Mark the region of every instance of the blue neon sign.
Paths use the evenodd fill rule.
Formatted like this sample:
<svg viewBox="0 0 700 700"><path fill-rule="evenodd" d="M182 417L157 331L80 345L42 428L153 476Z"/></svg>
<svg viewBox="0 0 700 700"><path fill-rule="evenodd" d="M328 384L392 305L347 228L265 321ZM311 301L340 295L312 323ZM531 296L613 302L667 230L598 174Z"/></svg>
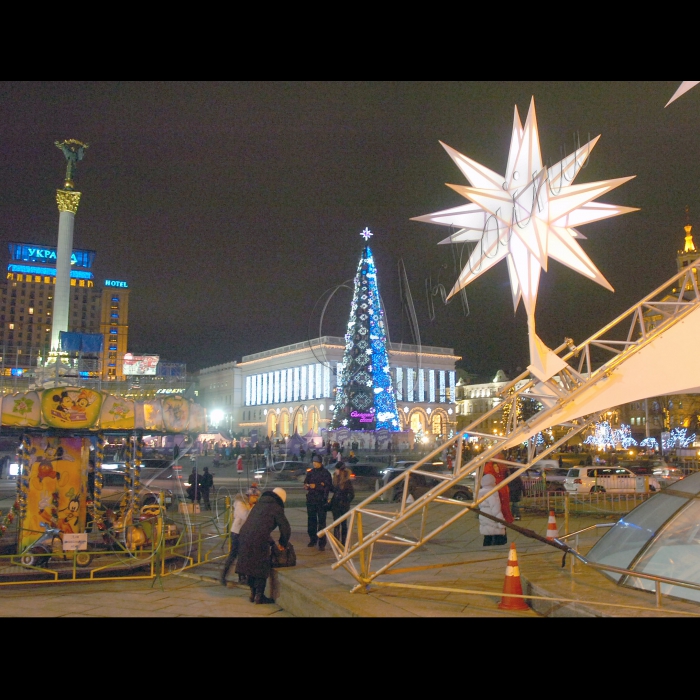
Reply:
<svg viewBox="0 0 700 700"><path fill-rule="evenodd" d="M128 283L124 281L112 280L105 280L105 286L107 287L111 287L128 288Z"/></svg>
<svg viewBox="0 0 700 700"><path fill-rule="evenodd" d="M31 262L48 263L55 262L57 258L57 252L55 247L49 246L41 246L33 244L10 243L9 246L12 259L19 262ZM71 265L83 268L91 268L93 263L95 252L87 250L81 250L73 249L71 257Z"/></svg>
<svg viewBox="0 0 700 700"><path fill-rule="evenodd" d="M25 265L8 264L8 272L13 272L45 276L56 277L56 268L41 267ZM75 270L71 270L70 274L71 278L84 279L93 279L94 275L90 272Z"/></svg>

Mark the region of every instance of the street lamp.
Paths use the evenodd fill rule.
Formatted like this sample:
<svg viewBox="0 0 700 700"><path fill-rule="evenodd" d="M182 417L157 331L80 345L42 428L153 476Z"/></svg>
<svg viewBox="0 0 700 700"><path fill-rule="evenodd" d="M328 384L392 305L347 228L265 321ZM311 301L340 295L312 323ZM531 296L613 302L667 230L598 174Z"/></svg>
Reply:
<svg viewBox="0 0 700 700"><path fill-rule="evenodd" d="M213 409L211 412L211 421L213 426L218 428L219 423L223 420L224 416L224 412L220 409Z"/></svg>

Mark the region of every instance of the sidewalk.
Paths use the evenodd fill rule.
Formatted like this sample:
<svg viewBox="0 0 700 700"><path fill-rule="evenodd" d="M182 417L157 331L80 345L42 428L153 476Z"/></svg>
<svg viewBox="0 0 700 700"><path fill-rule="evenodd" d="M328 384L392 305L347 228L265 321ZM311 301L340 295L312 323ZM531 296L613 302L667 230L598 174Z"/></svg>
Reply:
<svg viewBox="0 0 700 700"><path fill-rule="evenodd" d="M335 559L329 548L324 553L307 546L305 508L288 508L287 513L293 532L292 540L297 552L297 567L275 571L272 594L280 608L298 617L605 617L662 617L685 614L700 615L700 606L663 597L661 610L655 609L655 597L651 594L620 587L600 574L578 563L572 576L568 557L566 568L561 567L562 555L561 551L509 530L509 545L483 548L476 515L468 514L399 564L399 572L380 578L379 582L437 587L447 590L396 588L372 585L368 594L349 592L357 583L344 568L332 569ZM515 542L524 594L546 597L546 601L531 601L532 610L524 612L503 611L498 608L504 583L510 542ZM541 535L546 535L548 516L523 514L523 520L517 524ZM181 574L205 581L218 582L220 566L214 564ZM571 517L570 530L577 530L607 520L603 517ZM581 537L580 550L585 554L604 531L598 530ZM373 565L375 570L389 559L374 556ZM448 589L468 590L473 593L456 592Z"/></svg>
<svg viewBox="0 0 700 700"><path fill-rule="evenodd" d="M572 577L567 556L567 568L561 568L562 552L523 535L509 531L509 545L483 548L476 515L469 513L403 561L392 575L379 578L377 583L408 584L415 588L371 585L367 594L349 592L357 583L344 568L332 569L335 559L330 549L307 548L306 509L291 507L286 509L298 558L297 567L275 571L272 580L274 605L254 605L248 601L249 588L231 582L224 588L219 581L223 559L154 580L132 580L85 583L32 584L3 587L0 597L0 617L54 617L61 616L128 617L457 617L665 617L685 614L700 615L700 606L663 597L663 607L657 611L653 594L619 587L605 577L578 564ZM503 611L498 608L504 583L510 542L515 542L524 593L546 597L548 601L532 600L532 609L524 612ZM544 535L547 527L547 516L524 513L519 525ZM580 516L569 520L572 531L605 521L605 517ZM379 545L371 566L375 570L397 552L384 552ZM580 549L584 553L597 541L599 530L581 540ZM228 576L233 581L237 580L234 570Z"/></svg>

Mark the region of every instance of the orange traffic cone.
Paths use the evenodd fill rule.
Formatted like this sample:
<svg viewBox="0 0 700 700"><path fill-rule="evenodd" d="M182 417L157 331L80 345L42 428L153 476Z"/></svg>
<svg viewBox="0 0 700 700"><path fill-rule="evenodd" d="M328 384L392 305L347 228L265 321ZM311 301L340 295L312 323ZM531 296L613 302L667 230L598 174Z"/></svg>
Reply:
<svg viewBox="0 0 700 700"><path fill-rule="evenodd" d="M550 511L548 523L547 528L546 538L551 540L559 537L558 529L555 517L554 510Z"/></svg>
<svg viewBox="0 0 700 700"><path fill-rule="evenodd" d="M503 593L521 595L523 594L515 545L513 542L510 547L508 562L504 584ZM507 596L503 596L498 606L499 609L517 611L526 611L530 609L524 599Z"/></svg>

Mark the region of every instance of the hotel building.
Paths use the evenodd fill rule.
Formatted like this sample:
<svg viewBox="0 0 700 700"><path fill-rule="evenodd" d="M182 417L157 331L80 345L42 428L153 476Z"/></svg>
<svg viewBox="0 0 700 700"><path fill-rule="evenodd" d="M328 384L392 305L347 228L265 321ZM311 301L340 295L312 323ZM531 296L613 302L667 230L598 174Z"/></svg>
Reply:
<svg viewBox="0 0 700 700"><path fill-rule="evenodd" d="M4 375L16 374L20 376L46 359L50 350L56 279L56 246L10 242L9 247L10 258L5 279L0 282L0 330L1 370ZM92 365L86 364L90 376L113 381L123 379L123 357L127 350L129 290L126 281L105 280L103 287L96 287L93 268L95 251L74 249L71 256L69 320L68 332L103 335L103 351Z"/></svg>

